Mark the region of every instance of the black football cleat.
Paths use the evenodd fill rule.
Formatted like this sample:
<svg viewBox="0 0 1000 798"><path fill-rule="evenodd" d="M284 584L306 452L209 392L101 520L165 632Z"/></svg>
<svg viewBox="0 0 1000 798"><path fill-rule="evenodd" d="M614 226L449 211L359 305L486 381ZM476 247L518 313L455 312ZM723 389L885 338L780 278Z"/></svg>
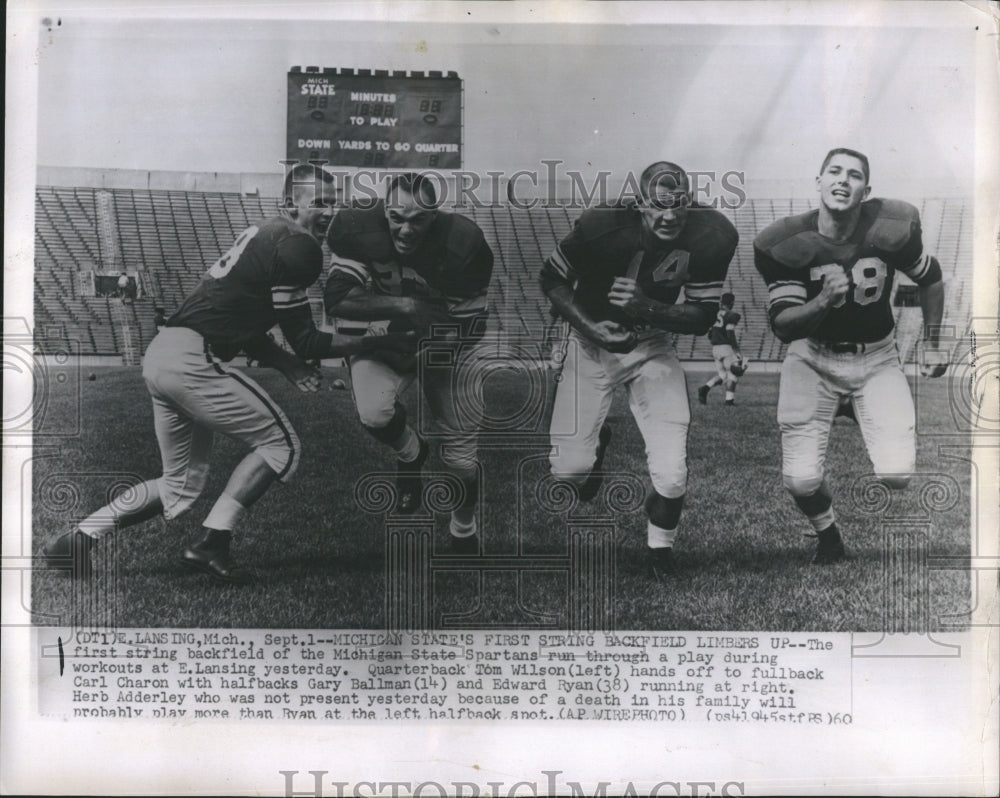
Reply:
<svg viewBox="0 0 1000 798"><path fill-rule="evenodd" d="M647 557L648 569L651 576L658 581L665 581L676 575L676 567L674 561L672 547L661 547L657 548L647 547Z"/></svg>
<svg viewBox="0 0 1000 798"><path fill-rule="evenodd" d="M698 399L701 404L707 404L707 399L709 394L710 388L706 385L702 385L698 390Z"/></svg>
<svg viewBox="0 0 1000 798"><path fill-rule="evenodd" d="M69 571L73 579L88 580L93 576L93 564L91 556L91 552L97 541L77 528L55 538L44 545L42 551L43 557L46 567L53 569Z"/></svg>
<svg viewBox="0 0 1000 798"><path fill-rule="evenodd" d="M607 448L612 438L612 429L608 424L604 424L600 430L597 451L593 467L585 482L577 489L580 501L587 502L593 500L599 491L603 480L602 467Z"/></svg>
<svg viewBox="0 0 1000 798"><path fill-rule="evenodd" d="M185 549L181 555L181 560L187 567L206 574L218 582L235 585L247 585L254 581L253 575L234 561L230 552L228 535L222 537L216 532L214 537L211 532L200 541Z"/></svg>
<svg viewBox="0 0 1000 798"><path fill-rule="evenodd" d="M848 559L839 531L835 524L817 533L819 541L812 561L813 565L830 565Z"/></svg>
<svg viewBox="0 0 1000 798"><path fill-rule="evenodd" d="M427 443L421 439L419 453L416 459L410 462L397 461L397 472L396 481L397 499L395 512L402 515L412 515L421 509L422 499L423 483L421 474L423 465L427 458L429 451Z"/></svg>
<svg viewBox="0 0 1000 798"><path fill-rule="evenodd" d="M849 398L840 401L835 417L844 417L855 423L858 423L853 404L853 403Z"/></svg>
<svg viewBox="0 0 1000 798"><path fill-rule="evenodd" d="M725 400L725 405L728 406L734 406L735 404L735 400L733 399L729 399Z"/></svg>

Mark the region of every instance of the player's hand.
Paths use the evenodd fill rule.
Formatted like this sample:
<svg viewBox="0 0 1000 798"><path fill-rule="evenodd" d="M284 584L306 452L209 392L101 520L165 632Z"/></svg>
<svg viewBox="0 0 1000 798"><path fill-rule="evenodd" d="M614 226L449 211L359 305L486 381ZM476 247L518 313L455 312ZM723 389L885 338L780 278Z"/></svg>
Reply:
<svg viewBox="0 0 1000 798"><path fill-rule="evenodd" d="M608 295L608 299L610 303L622 309L630 315L635 315L635 309L646 297L636 280L626 277L616 277Z"/></svg>
<svg viewBox="0 0 1000 798"><path fill-rule="evenodd" d="M826 274L823 280L820 296L824 301L828 307L838 306L845 300L847 293L850 288L850 280L845 272L838 270L834 271L832 270Z"/></svg>
<svg viewBox="0 0 1000 798"><path fill-rule="evenodd" d="M437 324L454 323L444 302L426 299L410 298L407 318L416 328L426 330Z"/></svg>
<svg viewBox="0 0 1000 798"><path fill-rule="evenodd" d="M588 331L587 336L591 341L600 347L612 353L628 353L636 346L636 335L620 324L605 320L594 324Z"/></svg>
<svg viewBox="0 0 1000 798"><path fill-rule="evenodd" d="M920 370L922 375L927 378L937 378L942 376L946 373L950 360L949 353L938 349L938 348L926 343L922 353L922 361Z"/></svg>
<svg viewBox="0 0 1000 798"><path fill-rule="evenodd" d="M286 378L302 392L318 392L320 385L321 377L317 369L302 361L290 359L280 365L279 369Z"/></svg>

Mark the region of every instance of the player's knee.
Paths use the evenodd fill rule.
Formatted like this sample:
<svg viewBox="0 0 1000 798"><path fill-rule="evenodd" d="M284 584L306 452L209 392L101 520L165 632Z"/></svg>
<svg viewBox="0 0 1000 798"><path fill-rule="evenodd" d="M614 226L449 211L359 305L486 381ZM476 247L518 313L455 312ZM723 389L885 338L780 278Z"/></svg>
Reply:
<svg viewBox="0 0 1000 798"><path fill-rule="evenodd" d="M648 463L651 481L655 491L664 496L678 496L685 494L687 479L687 468L685 458L662 458L654 455L650 457Z"/></svg>
<svg viewBox="0 0 1000 798"><path fill-rule="evenodd" d="M300 458L301 446L297 436L288 429L288 434L270 442L255 447L254 452L259 455L276 474L278 479L283 482L290 480L297 470Z"/></svg>
<svg viewBox="0 0 1000 798"><path fill-rule="evenodd" d="M813 495L821 488L823 481L823 476L821 472L815 470L815 472L791 474L786 472L783 476L783 483L785 488L792 496L799 497L804 497Z"/></svg>
<svg viewBox="0 0 1000 798"><path fill-rule="evenodd" d="M162 475L158 481L158 488L165 518L174 519L185 513L202 494L208 481L209 469L207 464L189 467L186 471L179 473Z"/></svg>
<svg viewBox="0 0 1000 798"><path fill-rule="evenodd" d="M561 444L554 448L550 456L550 465L553 476L559 480L579 484L586 480L592 470L596 457L596 453L588 449L579 449Z"/></svg>

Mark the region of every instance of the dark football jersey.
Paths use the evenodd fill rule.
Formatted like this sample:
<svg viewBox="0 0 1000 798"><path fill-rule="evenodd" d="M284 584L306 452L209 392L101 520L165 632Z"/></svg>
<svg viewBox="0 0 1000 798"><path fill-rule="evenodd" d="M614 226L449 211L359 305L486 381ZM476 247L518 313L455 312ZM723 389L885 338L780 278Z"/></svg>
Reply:
<svg viewBox="0 0 1000 798"><path fill-rule="evenodd" d="M820 293L824 275L833 270L845 271L851 284L843 303L831 309L811 337L821 341L865 343L880 340L892 331L894 323L890 299L895 271L900 269L918 284L924 285L941 280L940 268L934 258L923 253L919 213L913 206L901 201L874 199L862 202L859 223L851 236L842 241L829 240L817 231L818 210L779 220L759 234L754 243L755 265L769 287L768 311L772 321L784 309L807 302Z"/></svg>
<svg viewBox="0 0 1000 798"><path fill-rule="evenodd" d="M694 205L690 209L681 235L664 247L654 241L655 248L643 249L642 216L635 207L604 207L587 210L577 220L571 233L563 239L543 265L541 279L543 291L560 282L574 285L574 302L595 321L611 320L632 329L645 326L608 301L608 293L616 277L626 276L638 266L635 278L643 292L651 299L666 304L675 304L683 286L686 302L704 304L714 315L722 290L722 286L738 242L738 233L730 221L718 211Z"/></svg>
<svg viewBox="0 0 1000 798"><path fill-rule="evenodd" d="M740 322L741 315L734 311L720 308L717 314L715 323L708 332L709 340L712 345L721 345L730 343L729 339L727 335L727 330L735 330L735 326Z"/></svg>
<svg viewBox="0 0 1000 798"><path fill-rule="evenodd" d="M324 357L331 337L314 328L305 289L319 278L323 257L320 243L292 220L283 216L277 216L250 226L239 235L231 248L210 267L194 290L167 321L166 326L190 328L200 333L220 359L227 360L265 334L278 322L296 353L305 358Z"/></svg>
<svg viewBox="0 0 1000 798"><path fill-rule="evenodd" d="M487 312L487 293L495 258L481 230L472 220L459 214L439 211L420 245L412 252L404 255L396 252L385 215L384 203L380 201L371 208L346 208L339 212L328 229L327 242L333 254L331 270L325 288L325 303L331 309L354 288L361 285L381 295L444 300L452 317L468 330L482 328Z"/></svg>

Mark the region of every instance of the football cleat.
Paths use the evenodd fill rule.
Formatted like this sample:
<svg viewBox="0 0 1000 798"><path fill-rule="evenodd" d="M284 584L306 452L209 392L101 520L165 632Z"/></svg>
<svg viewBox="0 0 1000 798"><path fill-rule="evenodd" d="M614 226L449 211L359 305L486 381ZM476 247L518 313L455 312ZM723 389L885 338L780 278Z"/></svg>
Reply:
<svg viewBox="0 0 1000 798"><path fill-rule="evenodd" d="M603 480L603 475L601 471L606 451L612 437L612 429L608 424L604 424L600 430L597 451L593 467L585 482L577 489L580 501L586 502L594 499L599 491Z"/></svg>
<svg viewBox="0 0 1000 798"><path fill-rule="evenodd" d="M42 551L44 561L47 568L69 571L74 579L87 580L93 576L93 565L91 557L91 552L97 541L77 528L58 536L44 545Z"/></svg>
<svg viewBox="0 0 1000 798"><path fill-rule="evenodd" d="M707 404L707 399L710 391L710 387L706 385L702 385L698 390L698 399L701 404Z"/></svg>
<svg viewBox="0 0 1000 798"><path fill-rule="evenodd" d="M647 560L649 572L652 577L658 581L664 581L676 575L676 567L674 561L672 547L665 547L657 548L647 547Z"/></svg>
<svg viewBox="0 0 1000 798"><path fill-rule="evenodd" d="M235 562L230 553L228 534L221 538L215 533L216 540L211 540L213 535L211 530L204 538L183 551L180 560L188 567L206 574L216 581L227 584L246 585L254 581L253 575Z"/></svg>
<svg viewBox="0 0 1000 798"><path fill-rule="evenodd" d="M403 515L410 515L415 513L421 508L423 485L421 471L429 453L429 448L426 442L421 439L419 452L417 458L411 462L397 461L396 488L397 492L396 513Z"/></svg>
<svg viewBox="0 0 1000 798"><path fill-rule="evenodd" d="M725 405L730 406L734 406L735 404L735 400L733 399L726 399L725 401Z"/></svg>
<svg viewBox="0 0 1000 798"><path fill-rule="evenodd" d="M812 561L813 565L828 565L848 559L838 528L834 524L818 533L819 542Z"/></svg>

